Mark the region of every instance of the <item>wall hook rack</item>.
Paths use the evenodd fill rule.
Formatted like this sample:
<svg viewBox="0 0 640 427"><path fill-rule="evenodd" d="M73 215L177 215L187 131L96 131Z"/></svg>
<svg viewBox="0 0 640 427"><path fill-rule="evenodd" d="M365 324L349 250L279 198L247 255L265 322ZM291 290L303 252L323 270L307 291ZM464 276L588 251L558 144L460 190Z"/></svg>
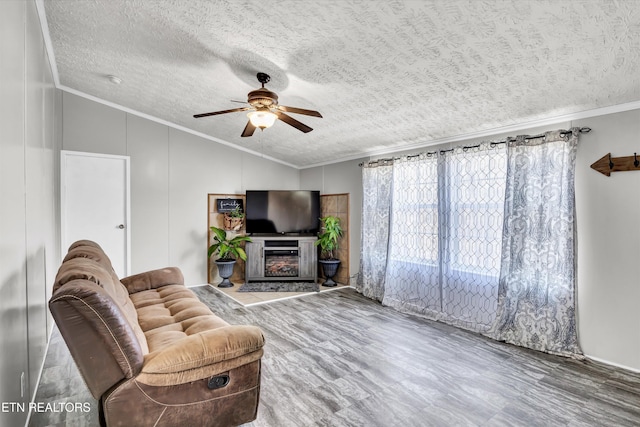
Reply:
<svg viewBox="0 0 640 427"><path fill-rule="evenodd" d="M636 170L640 170L640 161L635 152L633 156L619 157L612 157L610 152L591 165L591 168L609 177L613 171L614 172Z"/></svg>

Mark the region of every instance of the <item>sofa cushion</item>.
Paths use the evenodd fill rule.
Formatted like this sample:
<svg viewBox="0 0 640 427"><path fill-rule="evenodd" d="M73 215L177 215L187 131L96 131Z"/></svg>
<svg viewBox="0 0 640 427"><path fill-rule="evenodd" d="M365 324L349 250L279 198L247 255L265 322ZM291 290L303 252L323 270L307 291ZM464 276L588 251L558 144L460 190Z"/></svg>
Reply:
<svg viewBox="0 0 640 427"><path fill-rule="evenodd" d="M165 268L148 271L130 276L120 279L127 289L131 294L146 290L158 288L169 285L184 285L184 278L180 269L173 267L165 267Z"/></svg>
<svg viewBox="0 0 640 427"><path fill-rule="evenodd" d="M74 258L62 264L59 269L55 278L53 289L54 293L62 286L72 280L79 279L85 279L101 286L110 293L114 293L113 279L111 275L105 270L103 266L99 264L95 261L87 258Z"/></svg>
<svg viewBox="0 0 640 427"><path fill-rule="evenodd" d="M151 352L145 358L143 372L169 373L193 369L206 365L233 359L261 350L264 343L264 339L261 330L255 326L243 325L231 325L192 335L176 344L166 347L163 351Z"/></svg>
<svg viewBox="0 0 640 427"><path fill-rule="evenodd" d="M84 239L85 240L78 240L71 244L67 251L69 251L77 247L82 246L91 246L95 248L97 248L104 252L99 244L93 241Z"/></svg>
<svg viewBox="0 0 640 427"><path fill-rule="evenodd" d="M148 344L149 352L158 351L170 345L191 335L217 328L228 326L228 323L212 313L210 309L198 299L194 293L182 285L169 285L161 288L138 292L129 296L137 310L138 322L145 335Z"/></svg>
<svg viewBox="0 0 640 427"><path fill-rule="evenodd" d="M182 384L202 378L211 377L258 360L263 356L264 338L260 329L254 326L246 325L229 325L182 337L178 340L146 355L142 370L136 380L142 383L159 386L173 384ZM172 332L167 332L159 336L168 336Z"/></svg>
<svg viewBox="0 0 640 427"><path fill-rule="evenodd" d="M86 258L94 260L104 267L107 272L111 275L114 281L119 281L119 279L113 268L109 258L97 244L93 245L86 244L80 245L84 241L79 241L71 245L70 249L64 258L63 263L75 258Z"/></svg>
<svg viewBox="0 0 640 427"><path fill-rule="evenodd" d="M202 378L216 375L260 359L263 353L264 338L259 328L245 325L230 325L218 316L214 315L208 307L200 301L192 291L180 285L170 285L135 293L129 295L138 311L138 320L147 340L149 351L145 356L144 367L137 380L145 384L159 386L174 384L182 384Z"/></svg>

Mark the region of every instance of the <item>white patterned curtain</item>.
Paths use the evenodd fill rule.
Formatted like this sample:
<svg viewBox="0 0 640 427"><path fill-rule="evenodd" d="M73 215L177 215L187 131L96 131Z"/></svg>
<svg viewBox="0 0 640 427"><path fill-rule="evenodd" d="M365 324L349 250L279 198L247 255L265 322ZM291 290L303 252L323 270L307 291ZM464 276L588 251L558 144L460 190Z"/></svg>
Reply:
<svg viewBox="0 0 640 427"><path fill-rule="evenodd" d="M577 341L575 291L575 222L574 173L579 129L574 128L569 132L547 132L543 138L529 139L521 137L508 141L508 164L501 268L498 298L498 310L495 322L489 335L496 339L545 352L573 356L582 354Z"/></svg>
<svg viewBox="0 0 640 427"><path fill-rule="evenodd" d="M402 311L418 313L431 318L438 318L441 307L441 289L439 279L438 208L438 193L437 154L433 154L399 159L394 162L393 171L393 185L389 255L385 284L383 304L390 306Z"/></svg>
<svg viewBox="0 0 640 427"><path fill-rule="evenodd" d="M360 265L358 278L356 284L356 290L365 296L382 302L384 291L384 281L387 263L391 203L392 163L380 161L376 163L363 165L363 188Z"/></svg>
<svg viewBox="0 0 640 427"><path fill-rule="evenodd" d="M487 331L494 319L497 300L506 168L506 151L503 144L484 143L473 147L463 147L394 161L391 232L383 304L476 331Z"/></svg>
<svg viewBox="0 0 640 427"><path fill-rule="evenodd" d="M482 332L490 328L495 318L500 268L506 171L506 146L484 143L474 147L459 148L441 153L439 166L441 211L441 275L443 294L442 310L449 322L466 329Z"/></svg>
<svg viewBox="0 0 640 427"><path fill-rule="evenodd" d="M363 168L364 186L360 273L357 290L396 309L421 315L485 334L495 339L546 352L577 357L582 354L577 341L575 293L575 233L574 172L579 130L547 132L543 137L511 137L506 144L488 142L477 145L395 159L392 166Z"/></svg>

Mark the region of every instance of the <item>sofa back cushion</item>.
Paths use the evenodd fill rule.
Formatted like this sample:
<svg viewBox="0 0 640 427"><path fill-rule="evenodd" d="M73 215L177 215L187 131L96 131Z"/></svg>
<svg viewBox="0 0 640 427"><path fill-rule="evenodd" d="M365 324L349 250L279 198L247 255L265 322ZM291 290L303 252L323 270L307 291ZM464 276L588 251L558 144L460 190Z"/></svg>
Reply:
<svg viewBox="0 0 640 427"><path fill-rule="evenodd" d="M63 263L75 258L84 258L93 260L102 266L108 274L110 274L114 281L119 281L119 279L113 268L109 258L97 244L92 245L88 244L80 244L83 242L91 242L89 241L78 241L71 245L63 260Z"/></svg>
<svg viewBox="0 0 640 427"><path fill-rule="evenodd" d="M137 375L141 370L144 356L148 351L147 341L139 325L136 311L126 289L115 273L107 256L98 245L88 241L81 241L73 244L65 257L54 282L53 291L49 306L60 331L93 396L99 399L104 392L120 381Z"/></svg>
<svg viewBox="0 0 640 427"><path fill-rule="evenodd" d="M59 287L49 300L49 308L77 366L93 396L98 399L108 390L122 380L134 377L141 371L144 358L139 340L118 305L105 289L86 279L74 279Z"/></svg>
<svg viewBox="0 0 640 427"><path fill-rule="evenodd" d="M98 286L102 287L113 300L118 307L129 324L140 344L143 355L149 352L147 342L144 333L140 327L136 309L130 298L127 290L119 280L114 281L113 276L105 270L104 266L90 258L79 257L75 257L64 262L59 269L55 279L53 291L54 294L62 286L74 280L81 279L91 282Z"/></svg>

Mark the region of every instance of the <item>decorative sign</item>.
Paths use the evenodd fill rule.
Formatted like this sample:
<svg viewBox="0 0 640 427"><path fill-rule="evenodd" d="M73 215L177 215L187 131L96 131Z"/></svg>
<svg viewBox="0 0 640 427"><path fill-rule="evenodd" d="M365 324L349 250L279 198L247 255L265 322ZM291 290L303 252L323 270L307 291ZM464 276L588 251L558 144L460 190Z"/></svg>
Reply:
<svg viewBox="0 0 640 427"><path fill-rule="evenodd" d="M230 212L234 211L238 205L242 213L243 211L243 199L236 199L226 198L224 199L216 199L217 212L221 213Z"/></svg>
<svg viewBox="0 0 640 427"><path fill-rule="evenodd" d="M591 168L609 177L613 171L614 172L636 170L640 170L640 159L635 152L633 156L619 157L611 157L611 153L609 153L600 159L592 164Z"/></svg>

